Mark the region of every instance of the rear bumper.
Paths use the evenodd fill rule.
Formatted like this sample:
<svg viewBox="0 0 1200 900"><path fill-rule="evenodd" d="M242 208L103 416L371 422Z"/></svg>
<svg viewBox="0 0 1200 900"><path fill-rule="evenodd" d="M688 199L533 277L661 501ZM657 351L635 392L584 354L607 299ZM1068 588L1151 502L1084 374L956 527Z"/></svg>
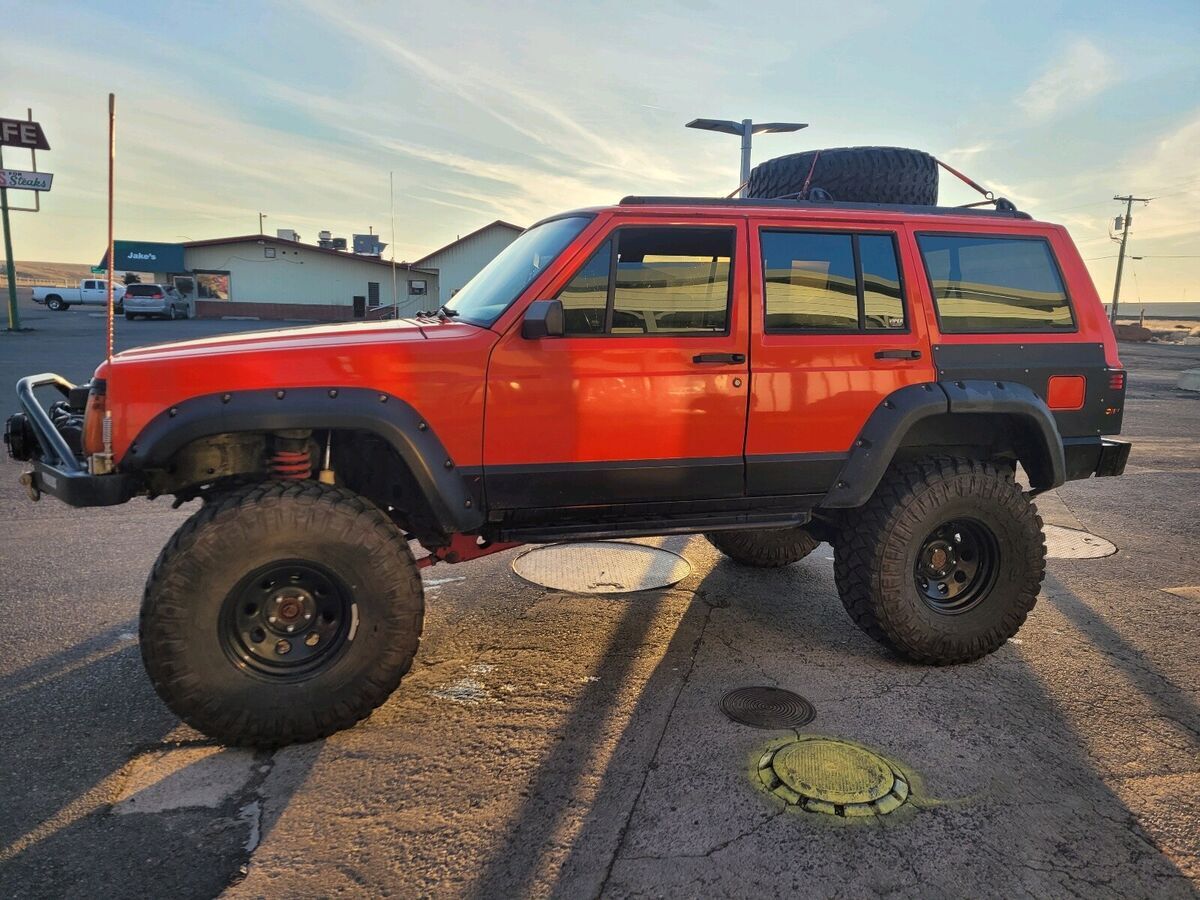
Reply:
<svg viewBox="0 0 1200 900"><path fill-rule="evenodd" d="M126 301L123 303L124 311L131 314L154 315L164 315L168 313L170 305L165 302L150 304L135 303L131 301Z"/></svg>
<svg viewBox="0 0 1200 900"><path fill-rule="evenodd" d="M75 386L60 376L50 373L21 378L17 384L17 396L37 443L37 458L29 460L34 468L21 478L34 500L42 494L49 494L72 506L108 506L126 502L138 491L138 481L133 475L116 473L97 475L90 474L85 465L72 451L65 438L56 429L48 414L33 394L36 387L53 386L66 397ZM28 459L33 453L23 453L21 458Z"/></svg>
<svg viewBox="0 0 1200 900"><path fill-rule="evenodd" d="M1096 438L1067 438L1063 440L1067 480L1085 479L1094 475L1100 477L1123 475L1132 446L1130 442L1098 437Z"/></svg>

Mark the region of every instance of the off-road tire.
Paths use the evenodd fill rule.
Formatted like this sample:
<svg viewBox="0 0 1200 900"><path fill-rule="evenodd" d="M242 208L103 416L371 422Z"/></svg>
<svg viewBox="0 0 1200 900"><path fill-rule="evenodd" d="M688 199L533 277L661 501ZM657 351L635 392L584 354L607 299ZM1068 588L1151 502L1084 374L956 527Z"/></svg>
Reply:
<svg viewBox="0 0 1200 900"><path fill-rule="evenodd" d="M1035 603L1045 570L1045 544L1037 508L1014 481L1010 470L991 463L953 458L935 458L891 468L868 503L850 515L835 546L835 578L843 604L857 627L896 653L915 662L938 665L968 662L995 651L1017 632ZM937 612L924 599L917 583L917 555L926 539L940 524L953 520L969 520L980 523L994 535L997 553L994 580L975 605L956 613Z"/></svg>
<svg viewBox="0 0 1200 900"><path fill-rule="evenodd" d="M418 647L425 610L420 576L402 531L371 502L344 489L308 481L272 481L241 488L205 505L181 526L161 552L146 585L141 611L140 640L143 662L157 693L182 720L203 733L229 745L272 747L318 739L354 725L385 701L408 671ZM220 624L228 604L248 575L277 561L310 562L331 572L349 588L356 628L345 632L339 654L298 680L262 674L229 652Z"/></svg>
<svg viewBox="0 0 1200 900"><path fill-rule="evenodd" d="M810 190L820 187L836 201L895 204L936 205L938 193L938 166L935 158L923 151L891 147L854 147L810 151L782 156L763 162L752 170L747 188L747 196L753 198L777 198L800 193L808 180Z"/></svg>
<svg viewBox="0 0 1200 900"><path fill-rule="evenodd" d="M742 565L763 568L776 568L792 564L809 555L820 543L804 526L790 528L772 529L753 529L733 531L722 531L704 534L706 540L727 557Z"/></svg>

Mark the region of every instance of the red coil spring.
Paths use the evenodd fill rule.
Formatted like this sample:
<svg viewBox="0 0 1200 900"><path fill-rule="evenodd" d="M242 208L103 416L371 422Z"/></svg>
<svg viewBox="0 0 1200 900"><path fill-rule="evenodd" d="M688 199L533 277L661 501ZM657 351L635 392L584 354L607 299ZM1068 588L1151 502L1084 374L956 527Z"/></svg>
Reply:
<svg viewBox="0 0 1200 900"><path fill-rule="evenodd" d="M310 477L312 466L310 456L307 450L294 451L290 450L276 450L269 463L272 475L276 478L286 480L303 480Z"/></svg>

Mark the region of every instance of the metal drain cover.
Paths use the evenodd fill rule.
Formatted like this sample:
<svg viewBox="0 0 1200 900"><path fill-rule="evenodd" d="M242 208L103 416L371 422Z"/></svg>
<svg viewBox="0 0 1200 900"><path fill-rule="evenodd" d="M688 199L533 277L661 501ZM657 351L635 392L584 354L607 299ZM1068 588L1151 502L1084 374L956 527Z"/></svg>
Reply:
<svg viewBox="0 0 1200 900"><path fill-rule="evenodd" d="M1083 559L1107 557L1116 553L1118 548L1110 542L1089 532L1057 525L1045 524L1043 528L1048 558L1065 559Z"/></svg>
<svg viewBox="0 0 1200 900"><path fill-rule="evenodd" d="M548 588L586 594L620 593L640 591L673 585L689 575L692 567L678 554L657 547L625 542L598 541L544 546L527 551L516 558L512 564L513 571L523 579Z"/></svg>
<svg viewBox="0 0 1200 900"><path fill-rule="evenodd" d="M726 694L720 702L720 709L733 721L754 727L768 729L797 728L811 722L815 716L815 709L806 699L788 690L767 686L751 686L737 689Z"/></svg>
<svg viewBox="0 0 1200 900"><path fill-rule="evenodd" d="M909 781L883 757L865 748L840 740L818 737L805 737L765 752L758 765L759 776L766 788L789 804L809 811L849 817L881 815L899 808L910 796Z"/></svg>

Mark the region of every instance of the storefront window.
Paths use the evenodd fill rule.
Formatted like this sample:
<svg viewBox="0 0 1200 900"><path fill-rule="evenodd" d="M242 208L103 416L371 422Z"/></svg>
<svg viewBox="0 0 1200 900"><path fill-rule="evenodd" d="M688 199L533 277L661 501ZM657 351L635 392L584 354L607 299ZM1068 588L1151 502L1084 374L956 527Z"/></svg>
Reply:
<svg viewBox="0 0 1200 900"><path fill-rule="evenodd" d="M230 276L228 272L196 272L195 277L198 299L219 300L230 300Z"/></svg>

